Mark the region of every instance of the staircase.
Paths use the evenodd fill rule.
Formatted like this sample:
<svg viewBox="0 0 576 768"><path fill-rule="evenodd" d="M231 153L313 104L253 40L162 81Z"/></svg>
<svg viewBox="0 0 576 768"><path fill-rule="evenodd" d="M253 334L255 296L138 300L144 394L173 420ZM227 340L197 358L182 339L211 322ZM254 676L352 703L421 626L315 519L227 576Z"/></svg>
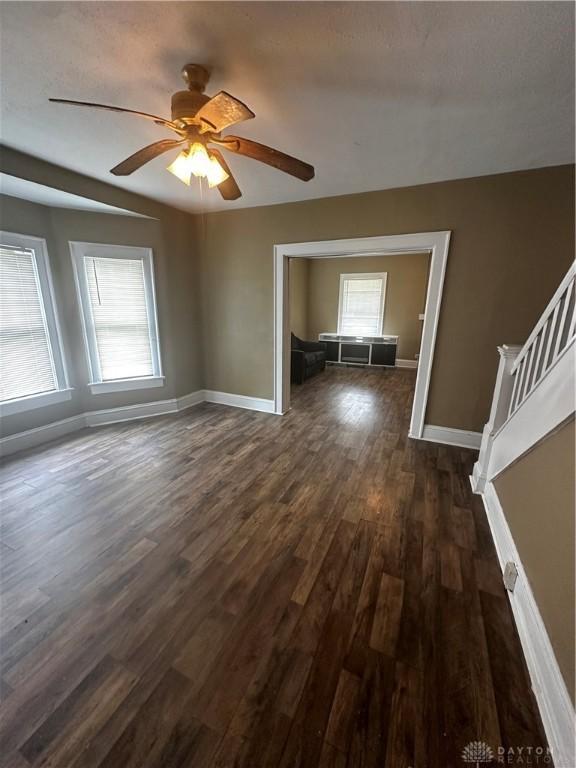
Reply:
<svg viewBox="0 0 576 768"><path fill-rule="evenodd" d="M499 347L500 361L489 420L484 429L478 462L474 466L472 484L475 492L483 493L487 484L535 445L574 414L575 396L575 348L576 330L575 281L576 267L573 263L524 346L506 345Z"/></svg>
<svg viewBox="0 0 576 768"><path fill-rule="evenodd" d="M575 263L568 271L524 346L504 345L498 349L500 358L489 421L484 427L479 457L473 469L471 480L473 491L482 495L503 573L507 564L514 564L517 575L516 585L509 595L536 698L556 768L572 768L576 767L574 709L558 666L550 641L493 483L502 472L573 417L575 409L576 375L576 306Z"/></svg>

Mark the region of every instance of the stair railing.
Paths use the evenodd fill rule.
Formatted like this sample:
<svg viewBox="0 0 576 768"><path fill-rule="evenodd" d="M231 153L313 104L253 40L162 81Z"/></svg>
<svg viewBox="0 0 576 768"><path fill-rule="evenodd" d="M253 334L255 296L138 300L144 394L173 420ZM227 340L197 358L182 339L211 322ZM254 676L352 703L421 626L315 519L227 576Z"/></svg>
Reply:
<svg viewBox="0 0 576 768"><path fill-rule="evenodd" d="M511 417L551 368L573 340L576 332L575 283L575 266L573 263L517 357L511 369L514 380L508 415Z"/></svg>
<svg viewBox="0 0 576 768"><path fill-rule="evenodd" d="M489 420L484 427L479 457L473 469L472 482L475 493L483 493L487 482L512 460L513 454L521 455L540 439L554 421L560 422L566 415L574 412L574 344L576 336L576 263L573 263L558 288L532 332L523 346L507 345L498 348L500 359ZM536 410L531 395L538 390L544 394L545 407ZM553 394L549 386L552 372L557 366L558 381ZM527 404L525 419L520 419L514 433L513 426L521 408ZM535 411L540 410L547 424L536 424ZM494 450L494 444L500 437L500 444ZM561 404L550 402L555 397ZM514 450L510 450L511 443L515 443Z"/></svg>

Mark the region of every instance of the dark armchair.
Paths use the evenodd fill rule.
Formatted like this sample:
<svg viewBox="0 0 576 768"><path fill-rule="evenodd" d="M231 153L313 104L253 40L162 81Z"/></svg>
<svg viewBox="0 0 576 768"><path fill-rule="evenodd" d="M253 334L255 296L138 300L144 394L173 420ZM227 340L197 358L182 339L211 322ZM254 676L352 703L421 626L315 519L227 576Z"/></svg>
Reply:
<svg viewBox="0 0 576 768"><path fill-rule="evenodd" d="M291 379L292 383L302 384L306 379L324 370L326 363L326 352L327 348L325 342L314 342L301 340L293 334L291 334Z"/></svg>

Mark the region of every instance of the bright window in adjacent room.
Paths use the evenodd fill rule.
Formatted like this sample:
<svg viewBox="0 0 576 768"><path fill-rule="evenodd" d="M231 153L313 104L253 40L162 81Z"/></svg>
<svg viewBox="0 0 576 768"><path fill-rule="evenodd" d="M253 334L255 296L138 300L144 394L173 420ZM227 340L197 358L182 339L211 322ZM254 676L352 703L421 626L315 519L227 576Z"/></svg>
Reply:
<svg viewBox="0 0 576 768"><path fill-rule="evenodd" d="M110 391L162 385L162 380L153 273L152 252L148 248L77 243L71 243L78 290L82 311L85 337L92 377L92 392Z"/></svg>
<svg viewBox="0 0 576 768"><path fill-rule="evenodd" d="M8 414L58 402L70 398L53 295L46 244L43 239L0 231L0 399L2 416Z"/></svg>
<svg viewBox="0 0 576 768"><path fill-rule="evenodd" d="M339 308L338 315L338 334L354 336L376 336L382 334L384 313L387 273L357 273L353 274L340 274Z"/></svg>

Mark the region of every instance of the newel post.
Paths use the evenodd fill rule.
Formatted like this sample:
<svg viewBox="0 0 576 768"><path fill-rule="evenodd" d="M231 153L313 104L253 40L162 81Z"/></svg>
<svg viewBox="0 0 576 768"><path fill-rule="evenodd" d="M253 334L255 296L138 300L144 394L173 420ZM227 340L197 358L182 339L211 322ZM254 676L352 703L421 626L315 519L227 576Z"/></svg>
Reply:
<svg viewBox="0 0 576 768"><path fill-rule="evenodd" d="M478 461L474 465L472 477L472 486L475 493L483 493L486 484L492 443L495 435L507 419L512 394L514 379L512 375L512 367L522 348L520 345L504 345L498 348L500 358L489 419L484 428Z"/></svg>

